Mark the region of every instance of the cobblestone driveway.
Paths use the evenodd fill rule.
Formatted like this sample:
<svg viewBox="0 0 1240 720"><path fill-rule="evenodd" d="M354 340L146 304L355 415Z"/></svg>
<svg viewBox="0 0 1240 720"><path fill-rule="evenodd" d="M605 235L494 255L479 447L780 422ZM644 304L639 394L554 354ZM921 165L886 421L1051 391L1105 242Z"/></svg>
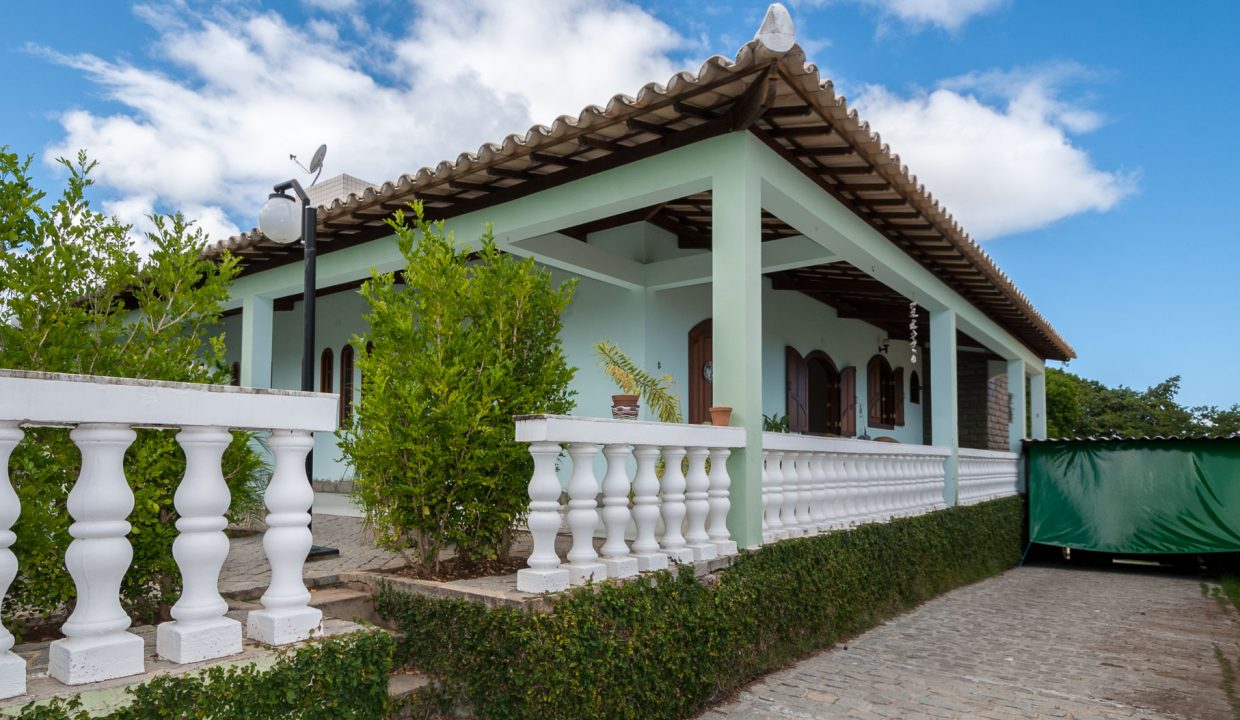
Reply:
<svg viewBox="0 0 1240 720"><path fill-rule="evenodd" d="M1199 579L1135 571L1089 570L1045 566L1016 569L996 578L952 592L838 647L766 676L730 701L700 716L700 720L787 718L1075 718L1079 720L1107 718L1230 720L1235 717L1221 688L1222 674L1214 653L1215 643L1235 665L1240 658L1240 616L1203 596Z"/></svg>

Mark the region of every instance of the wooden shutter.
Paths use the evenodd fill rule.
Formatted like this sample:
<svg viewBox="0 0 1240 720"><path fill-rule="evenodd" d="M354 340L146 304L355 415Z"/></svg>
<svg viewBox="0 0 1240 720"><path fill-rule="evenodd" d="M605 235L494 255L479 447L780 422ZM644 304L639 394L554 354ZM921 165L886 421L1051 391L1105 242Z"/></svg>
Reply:
<svg viewBox="0 0 1240 720"><path fill-rule="evenodd" d="M871 358L867 366L867 416L869 425L875 427L883 425L882 412L882 359L876 355Z"/></svg>
<svg viewBox="0 0 1240 720"><path fill-rule="evenodd" d="M894 417L896 426L903 426L905 422L904 368L897 368L894 372Z"/></svg>
<svg viewBox="0 0 1240 720"><path fill-rule="evenodd" d="M794 432L808 432L808 367L803 357L791 346L786 346L786 355L787 413L789 424L789 429Z"/></svg>
<svg viewBox="0 0 1240 720"><path fill-rule="evenodd" d="M857 433L856 426L857 409L856 404L856 367L846 367L840 373L840 434L845 437L855 437Z"/></svg>

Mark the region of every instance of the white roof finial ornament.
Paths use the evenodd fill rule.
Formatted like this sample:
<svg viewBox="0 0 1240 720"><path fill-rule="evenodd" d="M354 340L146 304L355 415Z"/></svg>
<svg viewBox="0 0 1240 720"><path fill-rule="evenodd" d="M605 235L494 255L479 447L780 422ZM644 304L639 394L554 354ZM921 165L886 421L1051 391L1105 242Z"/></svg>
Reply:
<svg viewBox="0 0 1240 720"><path fill-rule="evenodd" d="M754 38L768 49L777 53L785 53L793 47L796 41L794 24L788 11L782 3L775 2L770 5L759 29Z"/></svg>

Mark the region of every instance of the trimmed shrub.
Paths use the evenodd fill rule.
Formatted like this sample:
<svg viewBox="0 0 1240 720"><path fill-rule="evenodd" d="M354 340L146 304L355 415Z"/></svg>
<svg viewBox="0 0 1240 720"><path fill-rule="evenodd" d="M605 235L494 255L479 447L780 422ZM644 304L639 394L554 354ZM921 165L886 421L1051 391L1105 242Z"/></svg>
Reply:
<svg viewBox="0 0 1240 720"><path fill-rule="evenodd" d="M951 589L989 577L1017 564L1024 543L1024 499L1015 497L835 533L780 542L743 555L709 587L687 570L650 574L630 582L576 590L557 599L550 615L488 608L466 601L430 599L385 588L376 599L379 613L395 622L401 634L396 659L438 679L446 701L466 708L481 718L684 718L759 675L874 626L882 620Z"/></svg>
<svg viewBox="0 0 1240 720"><path fill-rule="evenodd" d="M113 720L151 720L169 718L210 718L214 720L322 720L337 719L376 720L389 716L388 682L392 667L394 640L385 632L372 630L324 639L293 651L284 652L274 665L264 669L252 663L212 666L199 673L160 676L127 690L133 703L98 717L81 710L78 698L58 699L41 706L26 705L16 717L22 720L84 720L90 716Z"/></svg>

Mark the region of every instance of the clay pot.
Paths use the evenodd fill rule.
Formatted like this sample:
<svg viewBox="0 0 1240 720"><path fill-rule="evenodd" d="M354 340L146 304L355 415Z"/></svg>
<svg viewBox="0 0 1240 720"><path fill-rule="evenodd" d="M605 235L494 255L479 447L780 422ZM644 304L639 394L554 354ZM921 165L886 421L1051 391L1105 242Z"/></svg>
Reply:
<svg viewBox="0 0 1240 720"><path fill-rule="evenodd" d="M612 395L613 406L612 407L612 415L614 419L621 419L632 420L637 418L639 411L638 396L630 394Z"/></svg>
<svg viewBox="0 0 1240 720"><path fill-rule="evenodd" d="M728 406L715 406L708 409L711 417L711 424L714 426L729 426L733 409Z"/></svg>

